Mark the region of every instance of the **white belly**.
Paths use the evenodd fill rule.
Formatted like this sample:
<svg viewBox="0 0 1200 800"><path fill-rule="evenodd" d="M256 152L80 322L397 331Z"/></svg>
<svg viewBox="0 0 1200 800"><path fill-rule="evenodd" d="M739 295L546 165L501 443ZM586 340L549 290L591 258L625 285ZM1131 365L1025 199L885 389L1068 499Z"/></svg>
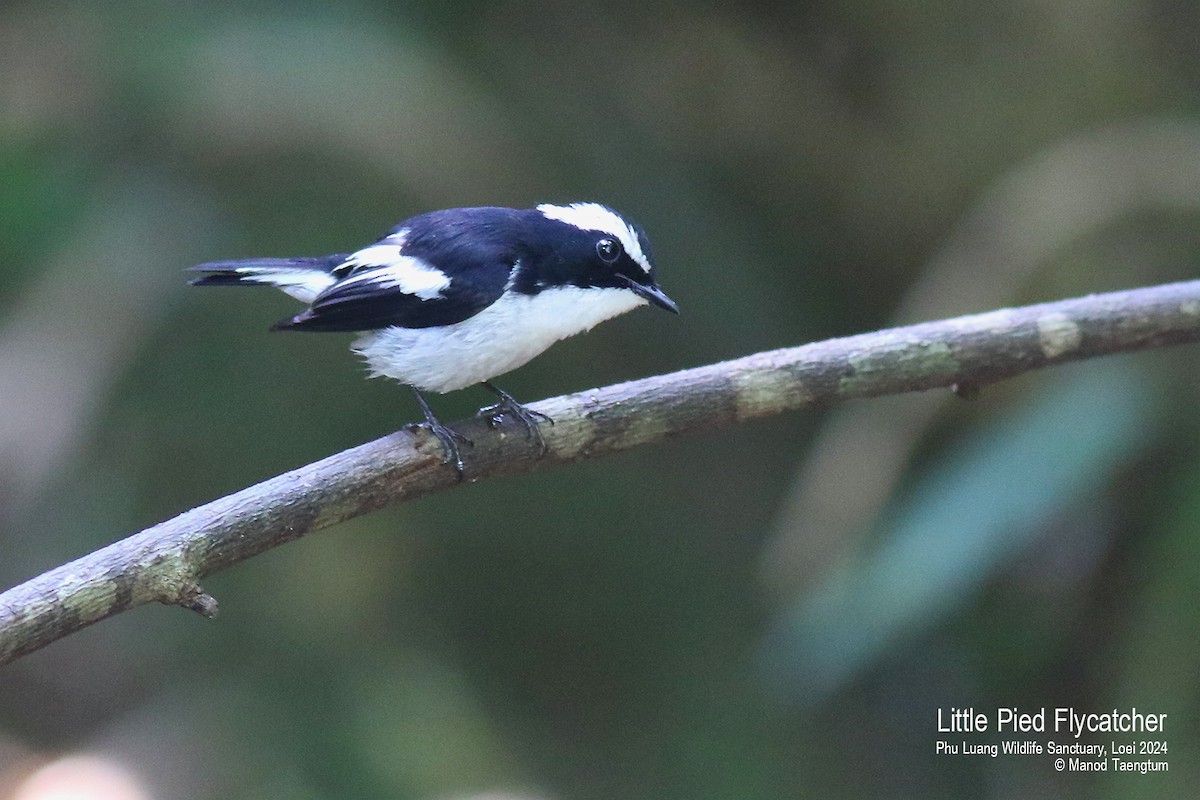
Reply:
<svg viewBox="0 0 1200 800"><path fill-rule="evenodd" d="M505 294L493 304L469 319L451 326L417 329L392 327L364 334L355 342L354 349L365 358L373 376L386 376L419 389L442 393L459 389L487 380L521 366L559 340L587 330L600 322L628 311L647 302L626 289L585 289L567 287L546 290L538 295Z"/></svg>

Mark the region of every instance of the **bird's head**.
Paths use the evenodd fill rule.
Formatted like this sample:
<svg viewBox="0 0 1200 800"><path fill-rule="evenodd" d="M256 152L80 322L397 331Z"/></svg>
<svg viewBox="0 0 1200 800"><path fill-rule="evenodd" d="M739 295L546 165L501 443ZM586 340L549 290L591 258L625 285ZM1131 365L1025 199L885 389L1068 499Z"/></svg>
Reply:
<svg viewBox="0 0 1200 800"><path fill-rule="evenodd" d="M574 203L569 205L541 204L533 210L539 216L533 223L540 246L536 265L528 274L535 290L558 286L626 290L642 301L678 314L678 307L657 285L653 258L647 236L639 225L605 206L594 203Z"/></svg>

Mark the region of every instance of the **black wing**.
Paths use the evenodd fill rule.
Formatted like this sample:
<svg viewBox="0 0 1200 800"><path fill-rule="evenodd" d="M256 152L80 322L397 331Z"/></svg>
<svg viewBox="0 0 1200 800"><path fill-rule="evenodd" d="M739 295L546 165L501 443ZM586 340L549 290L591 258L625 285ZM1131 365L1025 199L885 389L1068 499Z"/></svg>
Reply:
<svg viewBox="0 0 1200 800"><path fill-rule="evenodd" d="M392 327L419 328L448 325L465 320L493 303L502 295L519 256L520 233L530 212L504 208L488 207L431 212L407 219L380 241L349 256L331 272L341 280L321 293L305 312L275 325L275 329L322 331L361 331Z"/></svg>
<svg viewBox="0 0 1200 800"><path fill-rule="evenodd" d="M431 290L414 293L412 283L397 282L394 267L356 268L343 280L319 295L308 309L293 318L276 323L271 330L293 330L331 332L367 331L388 327L420 328L447 325L463 321L495 302L503 293L509 270L504 264L496 263L487 268L471 270L446 279L446 285L435 292Z"/></svg>

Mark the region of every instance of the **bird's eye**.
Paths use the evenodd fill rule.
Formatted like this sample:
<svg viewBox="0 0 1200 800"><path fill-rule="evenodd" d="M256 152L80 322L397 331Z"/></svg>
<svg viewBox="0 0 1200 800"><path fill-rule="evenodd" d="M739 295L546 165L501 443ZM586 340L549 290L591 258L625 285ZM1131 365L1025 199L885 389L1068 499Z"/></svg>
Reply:
<svg viewBox="0 0 1200 800"><path fill-rule="evenodd" d="M616 240L609 238L603 238L598 241L596 245L596 252L600 259L606 263L614 263L620 256L622 251L621 246Z"/></svg>

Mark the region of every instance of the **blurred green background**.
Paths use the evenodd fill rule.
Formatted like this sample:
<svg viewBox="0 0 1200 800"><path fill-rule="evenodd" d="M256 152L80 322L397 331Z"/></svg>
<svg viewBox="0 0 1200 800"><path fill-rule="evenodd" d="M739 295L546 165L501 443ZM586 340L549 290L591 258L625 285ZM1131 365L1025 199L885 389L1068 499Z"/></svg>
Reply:
<svg viewBox="0 0 1200 800"><path fill-rule="evenodd" d="M502 383L525 401L890 324L1193 277L1200 249L1200 5L1172 0L992 3L346 2L8 2L0 6L0 585L6 587L193 506L392 430L419 415L405 389L365 377L344 336L269 335L265 328L297 307L280 292L189 290L182 269L205 259L335 253L363 245L409 214L447 206L597 199L640 219L653 239L662 283L684 314L634 313L553 349ZM0 670L0 797L38 766L65 753L97 752L130 770L150 798L528 798L1059 797L1191 797L1199 774L1200 442L1196 348L1180 348L1055 369L989 388L973 403L939 392L803 413L544 473L475 485L353 521L252 560L206 582L222 606L217 622L158 605L125 613ZM1048 757L935 757L937 709L1003 707L1166 712L1168 775L1057 774ZM447 420L469 414L490 398L473 389L435 400Z"/></svg>

